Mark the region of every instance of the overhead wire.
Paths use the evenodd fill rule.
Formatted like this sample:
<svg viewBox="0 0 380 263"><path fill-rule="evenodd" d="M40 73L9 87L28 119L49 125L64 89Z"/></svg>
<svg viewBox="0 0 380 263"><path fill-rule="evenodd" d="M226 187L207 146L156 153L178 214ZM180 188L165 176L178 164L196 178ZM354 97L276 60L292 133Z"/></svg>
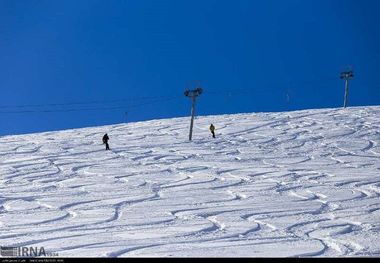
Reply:
<svg viewBox="0 0 380 263"><path fill-rule="evenodd" d="M176 96L155 96L145 97L129 98L108 100L81 101L61 103L38 104L20 105L0 105L0 114L35 113L71 112L83 111L120 110L118 109L128 110L139 107L172 100L183 98L183 95L178 95ZM277 86L273 85L264 87L260 87L241 89L230 89L208 90L203 91L206 94L211 94L214 96L236 96L249 94L251 93L256 94L262 91L267 91L274 92L279 91L284 92L289 92L289 89L294 88L294 86L307 85L332 81L337 79L337 77L328 76L317 79L293 82L295 81L288 81L287 83ZM37 108L61 107L72 106L86 105L107 104L136 102L141 101L141 103L135 103L131 105L126 105L103 107L78 108L48 109L34 109ZM13 110L22 108L30 108L32 109L18 110Z"/></svg>
<svg viewBox="0 0 380 263"><path fill-rule="evenodd" d="M130 98L110 100L106 100L86 101L71 102L61 103L56 103L42 104L12 105L0 105L0 109L5 108L19 108L40 107L61 106L81 105L96 104L105 104L119 102L137 101L155 99L163 99L170 98L173 96L153 96L149 97L144 97Z"/></svg>
<svg viewBox="0 0 380 263"><path fill-rule="evenodd" d="M155 103L168 101L176 99L183 96L171 96L173 97L168 97L147 102L129 105L118 106L108 107L102 107L82 108L60 109L34 109L28 110L6 111L0 111L0 114L8 114L27 113L43 113L64 112L68 112L85 111L106 110L113 110L122 109L127 110L143 106L150 105ZM70 104L66 104L64 105L68 105Z"/></svg>

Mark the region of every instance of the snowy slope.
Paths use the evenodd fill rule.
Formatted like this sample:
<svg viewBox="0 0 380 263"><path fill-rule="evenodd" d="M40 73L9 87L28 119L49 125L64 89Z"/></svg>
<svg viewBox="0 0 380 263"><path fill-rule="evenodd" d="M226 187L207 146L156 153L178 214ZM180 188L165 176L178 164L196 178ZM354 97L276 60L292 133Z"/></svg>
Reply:
<svg viewBox="0 0 380 263"><path fill-rule="evenodd" d="M342 109L328 109L273 113L244 114L198 117L195 121L193 141L188 141L189 118L168 119L83 129L0 137L0 246L44 246L47 251L56 252L63 257L75 256L90 257L167 256L256 257L320 256L380 256L380 106ZM100 139L106 131L109 135L111 151L105 151ZM211 122L216 126L216 139L212 138L208 128Z"/></svg>

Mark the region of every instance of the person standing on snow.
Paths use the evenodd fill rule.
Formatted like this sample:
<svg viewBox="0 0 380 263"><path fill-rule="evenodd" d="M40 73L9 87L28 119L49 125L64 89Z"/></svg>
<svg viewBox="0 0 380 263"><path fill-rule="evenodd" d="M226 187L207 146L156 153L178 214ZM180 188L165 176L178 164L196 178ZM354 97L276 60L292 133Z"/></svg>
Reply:
<svg viewBox="0 0 380 263"><path fill-rule="evenodd" d="M213 138L215 138L215 131L214 133L215 129L215 127L212 123L209 128L212 134Z"/></svg>
<svg viewBox="0 0 380 263"><path fill-rule="evenodd" d="M107 133L103 136L103 140L102 138L103 142L103 144L106 144L106 150L110 150L108 142L109 138L107 134Z"/></svg>

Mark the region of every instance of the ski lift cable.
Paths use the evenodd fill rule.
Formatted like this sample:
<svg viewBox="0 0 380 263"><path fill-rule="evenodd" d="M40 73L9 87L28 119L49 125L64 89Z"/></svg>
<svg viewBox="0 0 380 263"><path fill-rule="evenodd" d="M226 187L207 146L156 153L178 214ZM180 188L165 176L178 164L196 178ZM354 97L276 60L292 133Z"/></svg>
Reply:
<svg viewBox="0 0 380 263"><path fill-rule="evenodd" d="M63 112L67 112L86 111L107 110L116 110L121 109L128 110L130 109L139 107L149 105L160 102L171 101L169 100L179 99L179 96L175 96L177 97L174 97L163 99L148 102L144 103L129 105L125 106L105 107L82 108L61 109L57 109L39 110L38 109L32 110L9 111L0 111L0 114L9 114L28 113L46 113ZM182 95L181 98L182 100Z"/></svg>
<svg viewBox="0 0 380 263"><path fill-rule="evenodd" d="M41 107L62 106L84 105L95 104L106 104L118 102L139 101L149 100L158 99L162 99L171 98L174 96L154 96L150 97L144 97L130 98L110 100L106 100L86 101L70 102L64 103L60 103L40 104L18 105L4 105L0 106L0 109L7 108L22 108Z"/></svg>
<svg viewBox="0 0 380 263"><path fill-rule="evenodd" d="M44 107L68 106L80 105L101 104L108 104L121 102L150 100L171 98L173 96L151 96L149 97L145 97L129 98L109 100L80 101L63 103L36 104L16 105L0 105L0 109L13 108L21 108ZM263 87L257 88L252 89L242 89L220 90L216 91L216 90L205 91L210 94L233 93L240 92L255 92L265 90L270 90L277 89L275 85ZM310 83L319 83L322 81L329 81L337 78L335 77L323 77L325 78L316 79L308 81L301 81L295 82L291 81L287 84L281 86L286 86L290 85L294 86L298 84L299 85Z"/></svg>

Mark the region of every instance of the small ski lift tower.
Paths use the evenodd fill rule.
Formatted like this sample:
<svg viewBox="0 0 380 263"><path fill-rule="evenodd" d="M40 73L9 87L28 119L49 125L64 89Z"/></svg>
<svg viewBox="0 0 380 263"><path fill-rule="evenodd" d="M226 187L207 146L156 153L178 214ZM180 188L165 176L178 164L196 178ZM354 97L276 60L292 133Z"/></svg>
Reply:
<svg viewBox="0 0 380 263"><path fill-rule="evenodd" d="M353 78L354 77L353 72L352 70L348 70L350 71L345 71L341 72L340 78L345 80L345 87L344 104L344 108L346 108L348 99L349 84L349 80Z"/></svg>
<svg viewBox="0 0 380 263"><path fill-rule="evenodd" d="M196 89L192 90L186 90L184 93L185 96L191 98L192 100L191 118L190 128L189 137L190 142L192 139L193 121L194 123L195 110L196 98L202 94L203 90L198 83L198 87Z"/></svg>

